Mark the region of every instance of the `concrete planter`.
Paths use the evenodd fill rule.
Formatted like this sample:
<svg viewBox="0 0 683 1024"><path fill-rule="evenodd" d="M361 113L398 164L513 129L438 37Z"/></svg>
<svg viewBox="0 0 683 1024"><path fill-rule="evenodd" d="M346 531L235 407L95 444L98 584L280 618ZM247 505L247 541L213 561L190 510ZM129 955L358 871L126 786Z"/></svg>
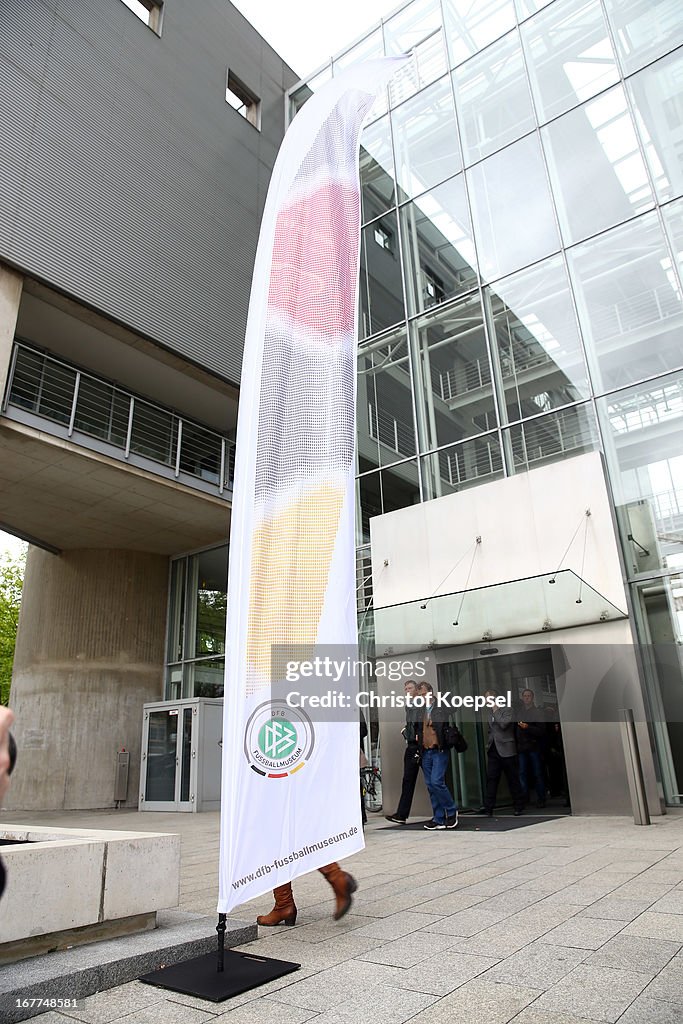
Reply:
<svg viewBox="0 0 683 1024"><path fill-rule="evenodd" d="M0 963L103 938L154 928L157 911L178 906L180 879L180 839L178 835L23 826L4 826L0 824L0 839L13 840L20 845L0 846L8 877L7 887L0 909Z"/></svg>

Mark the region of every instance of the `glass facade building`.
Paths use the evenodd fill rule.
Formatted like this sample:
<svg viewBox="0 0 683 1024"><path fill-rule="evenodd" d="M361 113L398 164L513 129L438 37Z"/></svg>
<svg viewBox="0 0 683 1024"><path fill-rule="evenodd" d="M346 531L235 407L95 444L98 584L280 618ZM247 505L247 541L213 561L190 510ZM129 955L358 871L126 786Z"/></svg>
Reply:
<svg viewBox="0 0 683 1024"><path fill-rule="evenodd" d="M361 137L362 226L358 360L358 506L359 594L365 622L370 596L369 520L373 517L590 451L602 451L613 502L649 706L658 710L654 739L666 802L680 804L683 787L683 678L678 654L665 665L656 650L681 651L683 625L683 3L669 0L412 0L290 94L293 113L320 84L356 60L410 51L412 59L376 104Z"/></svg>

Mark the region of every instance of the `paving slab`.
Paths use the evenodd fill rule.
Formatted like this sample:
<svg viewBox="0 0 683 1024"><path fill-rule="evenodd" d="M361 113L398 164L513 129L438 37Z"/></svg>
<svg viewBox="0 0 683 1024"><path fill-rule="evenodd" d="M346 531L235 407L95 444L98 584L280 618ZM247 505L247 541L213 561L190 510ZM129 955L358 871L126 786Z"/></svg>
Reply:
<svg viewBox="0 0 683 1024"><path fill-rule="evenodd" d="M653 938L663 938L683 944L683 916L676 914L664 914L647 911L623 928L626 934L638 935Z"/></svg>
<svg viewBox="0 0 683 1024"><path fill-rule="evenodd" d="M683 1019L683 996L681 1002L676 1003L658 1000L644 994L636 999L619 1019L619 1024L679 1024Z"/></svg>
<svg viewBox="0 0 683 1024"><path fill-rule="evenodd" d="M646 974L653 978L667 965L681 948L680 944L671 941L624 934L622 933L611 939L595 952L590 955L586 961L587 965L620 968Z"/></svg>
<svg viewBox="0 0 683 1024"><path fill-rule="evenodd" d="M585 949L597 949L614 936L624 928L624 922L594 918L574 917L551 930L544 935L544 942L561 946Z"/></svg>
<svg viewBox="0 0 683 1024"><path fill-rule="evenodd" d="M465 1021L469 1024L507 1024L526 1006L533 1002L539 994L537 990L486 981L478 978L461 987L412 1019L411 1024L450 1024L454 1021Z"/></svg>
<svg viewBox="0 0 683 1024"><path fill-rule="evenodd" d="M541 995L534 1008L551 1013L558 1011L593 1020L614 1024L648 984L648 976L641 973L602 967L589 967L583 963L562 979L551 989Z"/></svg>
<svg viewBox="0 0 683 1024"><path fill-rule="evenodd" d="M486 980L513 985L518 985L541 990L549 989L581 963L585 961L590 954L585 950L546 944L544 940L538 940L526 946L487 971Z"/></svg>

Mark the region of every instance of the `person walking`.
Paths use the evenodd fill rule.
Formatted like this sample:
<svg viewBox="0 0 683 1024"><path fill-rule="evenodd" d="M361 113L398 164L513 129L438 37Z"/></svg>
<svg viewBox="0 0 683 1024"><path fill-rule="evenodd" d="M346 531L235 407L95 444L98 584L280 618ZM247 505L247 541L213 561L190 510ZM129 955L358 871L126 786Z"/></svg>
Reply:
<svg viewBox="0 0 683 1024"><path fill-rule="evenodd" d="M406 744L404 754L404 762L401 794L395 814L385 816L388 821L398 824L405 824L410 814L417 779L420 771L421 755L418 743L409 735L410 722L415 713L413 707L406 707L406 724L402 732ZM417 683L413 680L405 680L404 685L404 692L407 697L414 698L417 693Z"/></svg>
<svg viewBox="0 0 683 1024"><path fill-rule="evenodd" d="M433 687L428 683L421 683L420 690L427 700L423 713L408 728L408 735L411 741L416 742L421 755L421 765L425 781L430 797L433 813L432 820L423 826L428 830L454 829L458 823L458 810L453 797L445 781L445 775L449 761L449 750L444 735L447 722L447 714L435 705Z"/></svg>
<svg viewBox="0 0 683 1024"><path fill-rule="evenodd" d="M335 908L333 914L333 920L339 920L347 913L351 906L353 893L358 889L356 880L349 873L344 871L336 861L318 869L332 887L335 897ZM282 924L289 926L295 925L297 916L297 909L294 899L291 882L287 882L273 890L275 902L273 909L267 914L258 916L256 921L258 925L270 927Z"/></svg>
<svg viewBox="0 0 683 1024"><path fill-rule="evenodd" d="M497 791L501 775L505 774L513 801L515 816L522 815L524 807L524 799L519 777L519 767L515 734L515 717L512 707L496 707L489 708L489 731L487 745L487 774L485 803L480 812L492 817L496 801ZM500 696L496 690L487 690L484 697L493 698Z"/></svg>
<svg viewBox="0 0 683 1024"><path fill-rule="evenodd" d="M532 773L537 799L537 808L546 807L546 780L543 745L546 732L546 719L543 710L535 706L535 695L533 690L526 688L521 695L521 704L518 710L519 719L516 726L516 735L519 770L519 778L524 800L528 801L530 768Z"/></svg>

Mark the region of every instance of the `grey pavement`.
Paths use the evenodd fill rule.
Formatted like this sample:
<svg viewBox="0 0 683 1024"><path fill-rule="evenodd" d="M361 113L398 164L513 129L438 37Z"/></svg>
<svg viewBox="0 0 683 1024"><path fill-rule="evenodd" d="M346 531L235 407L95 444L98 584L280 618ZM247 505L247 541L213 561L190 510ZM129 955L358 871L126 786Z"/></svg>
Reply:
<svg viewBox="0 0 683 1024"><path fill-rule="evenodd" d="M478 1024L585 1024L594 1021L634 1024L678 1024L683 1018L683 813L673 812L648 827L634 826L630 819L568 817L506 832L427 832L386 828L384 818L370 817L365 850L345 865L360 881L351 912L339 923L331 921L332 892L317 871L294 881L299 917L295 928L260 929L260 939L238 949L302 963L300 971L218 1005L132 982L81 1000L76 1008L40 1015L41 1024L110 1024L191 1024L218 1019L227 1024L305 1024L354 1024L358 1021L427 1024L456 1021ZM218 814L61 813L31 814L32 823L176 832L182 835L181 909L215 915L217 888ZM266 895L237 909L245 919L271 908ZM28 821L17 812L9 820Z"/></svg>

